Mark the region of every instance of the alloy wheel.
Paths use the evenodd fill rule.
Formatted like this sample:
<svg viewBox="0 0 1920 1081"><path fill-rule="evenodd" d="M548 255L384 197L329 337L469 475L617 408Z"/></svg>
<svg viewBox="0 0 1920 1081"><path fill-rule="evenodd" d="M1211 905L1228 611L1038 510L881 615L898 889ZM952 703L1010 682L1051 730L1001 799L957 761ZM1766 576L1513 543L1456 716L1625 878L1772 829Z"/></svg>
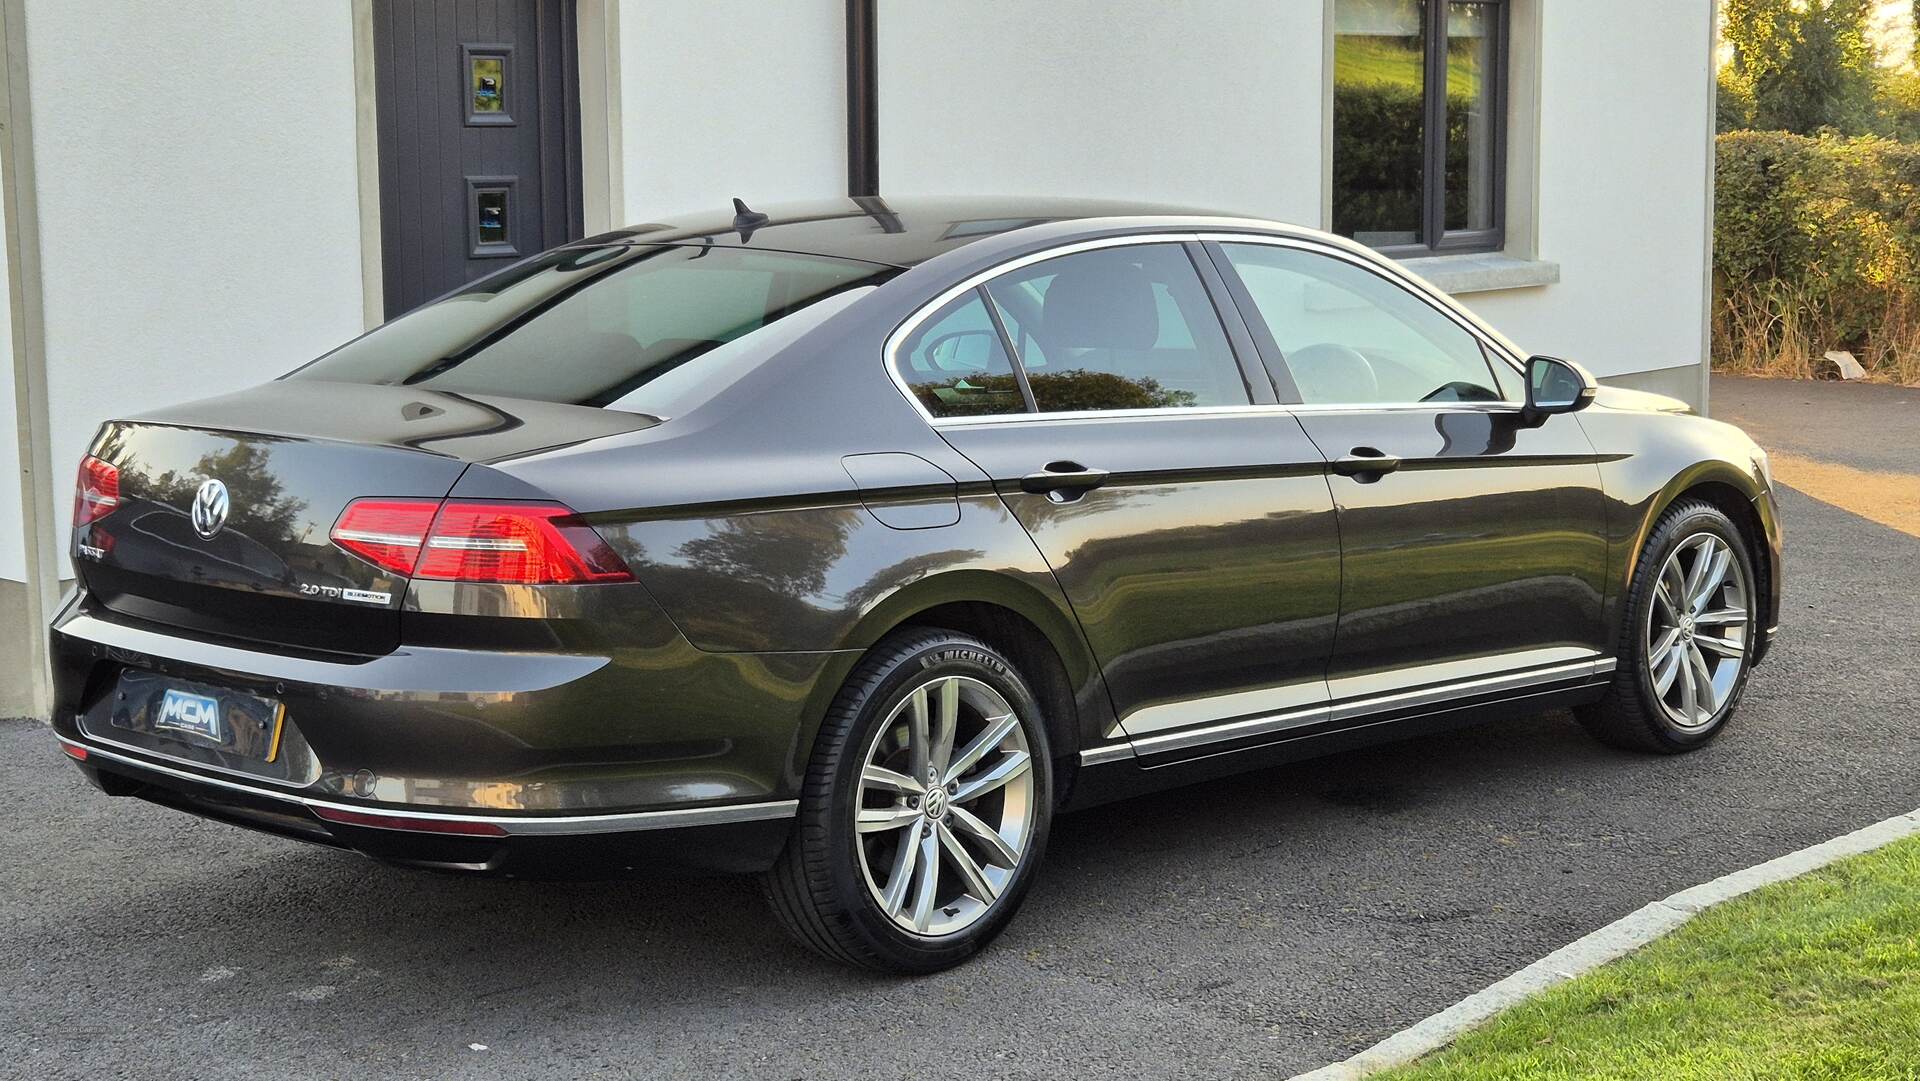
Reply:
<svg viewBox="0 0 1920 1081"><path fill-rule="evenodd" d="M1007 698L979 679L948 674L918 684L892 712L867 749L854 807L856 845L864 878L875 902L900 928L935 938L965 930L986 915L1018 869L1032 839L1036 807L1032 754L1024 728Z"/></svg>
<svg viewBox="0 0 1920 1081"><path fill-rule="evenodd" d="M1689 731L1704 728L1714 721L1734 691L1746 662L1751 621L1745 570L1726 540L1713 533L1700 533L1684 541L1669 555L1661 571L1648 617L1645 655L1649 679L1662 708L1673 723Z"/></svg>

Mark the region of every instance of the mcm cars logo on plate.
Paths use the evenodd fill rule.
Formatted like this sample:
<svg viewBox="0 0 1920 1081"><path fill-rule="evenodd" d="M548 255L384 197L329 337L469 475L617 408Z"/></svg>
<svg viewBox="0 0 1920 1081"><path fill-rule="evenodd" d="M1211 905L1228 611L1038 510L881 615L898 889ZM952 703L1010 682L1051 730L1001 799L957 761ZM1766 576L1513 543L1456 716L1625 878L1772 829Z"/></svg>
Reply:
<svg viewBox="0 0 1920 1081"><path fill-rule="evenodd" d="M154 726L193 734L216 740L221 739L219 704L215 698L169 688L163 696Z"/></svg>
<svg viewBox="0 0 1920 1081"><path fill-rule="evenodd" d="M208 479L197 490L191 506L191 518L194 529L204 539L211 539L220 532L226 523L230 505L228 489L219 479Z"/></svg>

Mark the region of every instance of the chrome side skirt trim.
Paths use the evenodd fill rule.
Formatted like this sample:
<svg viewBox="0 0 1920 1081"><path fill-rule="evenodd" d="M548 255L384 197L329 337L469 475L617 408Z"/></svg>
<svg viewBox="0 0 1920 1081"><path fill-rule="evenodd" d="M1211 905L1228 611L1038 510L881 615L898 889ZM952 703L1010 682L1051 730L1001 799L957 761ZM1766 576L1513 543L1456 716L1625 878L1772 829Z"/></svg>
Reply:
<svg viewBox="0 0 1920 1081"><path fill-rule="evenodd" d="M1580 661L1542 668L1488 676L1375 696L1332 706L1331 715L1334 720L1348 719L1399 708L1416 707L1468 696L1524 689L1542 684L1595 676L1600 662ZM1607 659L1607 671L1611 671L1614 661Z"/></svg>
<svg viewBox="0 0 1920 1081"><path fill-rule="evenodd" d="M1141 738L1131 741L1132 756L1158 755L1230 740L1277 733L1328 721L1352 720L1391 711L1436 704L1477 696L1529 689L1552 684L1588 680L1614 672L1618 663L1613 657L1589 659L1491 675L1273 713ZM1110 745L1081 753L1082 765L1105 764L1128 756L1125 745Z"/></svg>
<svg viewBox="0 0 1920 1081"><path fill-rule="evenodd" d="M1120 721L1121 730L1137 740L1164 731L1183 728L1225 716L1277 715L1315 706L1326 706L1330 699L1327 681L1315 680L1222 695L1146 706L1135 710Z"/></svg>
<svg viewBox="0 0 1920 1081"><path fill-rule="evenodd" d="M1331 718L1331 707L1320 705L1144 738L1134 741L1135 752L1140 755L1164 753L1215 742L1275 733L1323 722Z"/></svg>
<svg viewBox="0 0 1920 1081"><path fill-rule="evenodd" d="M1130 743L1122 742L1080 751L1080 765L1085 766L1103 765L1107 763L1135 757L1135 751Z"/></svg>
<svg viewBox="0 0 1920 1081"><path fill-rule="evenodd" d="M97 744L56 736L63 745L85 750L90 758L96 756L140 769L203 785L220 788L294 805L306 810L323 809L427 822L483 823L497 826L511 836L545 836L613 833L786 819L797 815L798 800L599 815L561 816L489 816L399 809L377 804L354 804L323 800L239 783L212 776L174 768L100 748Z"/></svg>

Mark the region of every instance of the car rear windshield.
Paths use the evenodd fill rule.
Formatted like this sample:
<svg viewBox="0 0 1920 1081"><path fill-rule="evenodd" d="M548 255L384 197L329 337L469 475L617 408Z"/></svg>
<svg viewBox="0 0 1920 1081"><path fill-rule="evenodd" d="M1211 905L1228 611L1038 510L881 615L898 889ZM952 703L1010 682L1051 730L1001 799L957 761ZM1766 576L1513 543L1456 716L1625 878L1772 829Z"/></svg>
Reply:
<svg viewBox="0 0 1920 1081"><path fill-rule="evenodd" d="M636 390L726 344L744 339L791 314L847 290L878 284L899 271L887 266L819 256L715 246L614 246L556 250L514 266L394 320L291 374L289 378L421 387L441 391L600 406L643 398ZM716 378L742 370L730 364L716 367Z"/></svg>

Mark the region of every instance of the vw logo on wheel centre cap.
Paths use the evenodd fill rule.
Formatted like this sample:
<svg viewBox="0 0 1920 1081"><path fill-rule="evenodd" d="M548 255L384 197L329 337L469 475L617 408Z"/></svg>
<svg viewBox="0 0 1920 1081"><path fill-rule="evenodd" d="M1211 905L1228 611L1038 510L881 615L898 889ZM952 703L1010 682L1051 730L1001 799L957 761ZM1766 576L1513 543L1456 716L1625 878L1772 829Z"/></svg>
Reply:
<svg viewBox="0 0 1920 1081"><path fill-rule="evenodd" d="M192 502L190 515L195 530L203 539L211 539L220 532L226 523L229 511L229 495L227 487L219 479L208 479L198 489Z"/></svg>

